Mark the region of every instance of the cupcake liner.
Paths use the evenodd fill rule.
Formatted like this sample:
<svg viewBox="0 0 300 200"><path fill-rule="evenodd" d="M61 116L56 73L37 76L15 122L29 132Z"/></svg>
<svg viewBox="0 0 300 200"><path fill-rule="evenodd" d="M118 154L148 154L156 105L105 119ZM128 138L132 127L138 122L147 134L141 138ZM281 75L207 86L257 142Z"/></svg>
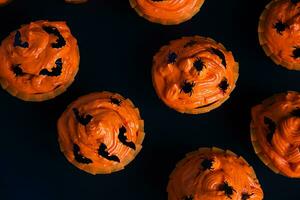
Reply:
<svg viewBox="0 0 300 200"><path fill-rule="evenodd" d="M149 15L144 14L142 10L140 10L137 4L136 0L129 0L131 7L137 12L139 16L144 18L151 22L156 23L158 23L164 25L176 25L189 20L199 12L202 6L205 1L206 0L201 0L201 1L198 7L193 10L193 12L189 13L188 13L186 17L182 19L171 19L173 20L162 19L156 18L152 16L147 16Z"/></svg>
<svg viewBox="0 0 300 200"><path fill-rule="evenodd" d="M266 17L268 14L269 10L273 8L273 7L279 0L273 0L266 6L259 19L258 32L258 34L259 42L264 51L267 56L271 58L271 59L276 65L280 65L287 68L287 69L294 70L300 70L300 64L290 63L287 62L283 60L272 51L268 45L268 42L265 36L264 31L264 27L265 23L268 23L268 21L266 21Z"/></svg>

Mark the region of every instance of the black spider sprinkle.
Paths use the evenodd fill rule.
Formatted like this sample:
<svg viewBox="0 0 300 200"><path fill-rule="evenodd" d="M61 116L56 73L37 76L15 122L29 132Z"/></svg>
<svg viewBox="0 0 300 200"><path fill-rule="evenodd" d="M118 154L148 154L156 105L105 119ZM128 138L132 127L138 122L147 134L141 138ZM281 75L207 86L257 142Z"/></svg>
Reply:
<svg viewBox="0 0 300 200"><path fill-rule="evenodd" d="M12 67L13 73L17 76L23 76L24 74L24 73L21 67L20 66L22 65L19 64L14 65Z"/></svg>
<svg viewBox="0 0 300 200"><path fill-rule="evenodd" d="M122 100L116 99L118 98L110 97L110 101L111 103L116 105L119 106L121 105Z"/></svg>
<svg viewBox="0 0 300 200"><path fill-rule="evenodd" d="M220 185L219 189L220 191L224 191L225 195L231 199L233 194L235 191L233 187L228 184L229 183L225 181L222 185Z"/></svg>
<svg viewBox="0 0 300 200"><path fill-rule="evenodd" d="M198 72L199 73L202 71L205 66L204 62L200 59L202 58L196 58L195 63L194 61L193 65Z"/></svg>
<svg viewBox="0 0 300 200"><path fill-rule="evenodd" d="M54 67L50 70L52 71L50 72L46 69L42 69L39 74L41 75L50 76L59 76L62 72L62 64L63 66L62 59L60 58L58 59L57 59L55 63L56 67Z"/></svg>
<svg viewBox="0 0 300 200"><path fill-rule="evenodd" d="M184 200L193 200L193 197L191 196L187 196L182 199Z"/></svg>
<svg viewBox="0 0 300 200"><path fill-rule="evenodd" d="M88 164L92 163L92 160L88 158L83 156L84 155L81 155L80 151L80 147L76 144L73 145L73 150L74 156L76 161L83 164Z"/></svg>
<svg viewBox="0 0 300 200"><path fill-rule="evenodd" d="M28 42L22 42L21 39L21 35L20 31L17 31L15 35L14 42L14 47L28 48L29 46Z"/></svg>
<svg viewBox="0 0 300 200"><path fill-rule="evenodd" d="M267 141L271 144L272 139L275 131L276 130L276 126L277 126L275 122L270 118L268 117L264 117L264 123L268 126L269 132L267 134Z"/></svg>
<svg viewBox="0 0 300 200"><path fill-rule="evenodd" d="M250 199L253 194L254 193L250 194L246 193L242 193L242 195L241 200L246 200Z"/></svg>
<svg viewBox="0 0 300 200"><path fill-rule="evenodd" d="M98 155L99 155L106 159L111 161L120 162L120 160L117 156L113 155L110 156L108 152L107 151L107 147L103 142L99 147L98 151Z"/></svg>
<svg viewBox="0 0 300 200"><path fill-rule="evenodd" d="M292 3L295 4L299 3L300 1L300 0L291 0Z"/></svg>
<svg viewBox="0 0 300 200"><path fill-rule="evenodd" d="M274 25L273 27L275 28L278 34L282 35L282 32L285 31L286 27L287 29L287 24L283 23L281 20L277 20L279 21L275 24Z"/></svg>
<svg viewBox="0 0 300 200"><path fill-rule="evenodd" d="M128 139L127 138L125 134L126 133L126 129L123 125L119 130L119 133L118 138L123 145L124 143L124 145L129 147L130 148L134 150L136 150L136 147L134 143L132 142L127 142Z"/></svg>
<svg viewBox="0 0 300 200"><path fill-rule="evenodd" d="M292 115L296 117L300 117L300 108L297 108L291 112L291 116Z"/></svg>
<svg viewBox="0 0 300 200"><path fill-rule="evenodd" d="M56 43L52 43L51 46L52 44L52 48L60 48L66 45L66 42L64 38L56 27L48 26L43 26L43 30L49 34L52 34L56 36L57 38Z"/></svg>
<svg viewBox="0 0 300 200"><path fill-rule="evenodd" d="M184 45L184 48L191 47L195 45L196 43L197 45L197 41L193 40L192 40L188 42Z"/></svg>
<svg viewBox="0 0 300 200"><path fill-rule="evenodd" d="M17 31L15 35L14 43L14 47L17 47L28 48L29 46L28 42L22 42L21 37L21 32L19 31Z"/></svg>
<svg viewBox="0 0 300 200"><path fill-rule="evenodd" d="M214 160L212 159L204 159L201 164L202 168L205 170L211 170L214 168L212 168Z"/></svg>
<svg viewBox="0 0 300 200"><path fill-rule="evenodd" d="M79 109L73 108L73 112L77 121L81 124L85 126L92 120L93 116L92 116L88 114L86 116L80 115L79 111L77 110Z"/></svg>
<svg viewBox="0 0 300 200"><path fill-rule="evenodd" d="M294 47L293 53L292 57L295 59L296 59L300 58L300 47Z"/></svg>
<svg viewBox="0 0 300 200"><path fill-rule="evenodd" d="M224 93L226 92L229 86L228 81L225 77L223 79L218 86Z"/></svg>
<svg viewBox="0 0 300 200"><path fill-rule="evenodd" d="M178 57L176 53L172 52L173 53L169 53L168 56L168 64L172 64L176 62L177 57Z"/></svg>
<svg viewBox="0 0 300 200"><path fill-rule="evenodd" d="M226 68L226 61L225 56L222 51L221 51L217 49L212 47L213 48L210 48L211 53L212 53L218 56L222 61L222 65Z"/></svg>
<svg viewBox="0 0 300 200"><path fill-rule="evenodd" d="M182 91L187 94L190 94L190 96L192 95L194 86L197 85L193 82L189 82L185 80L182 87L180 92L182 92Z"/></svg>

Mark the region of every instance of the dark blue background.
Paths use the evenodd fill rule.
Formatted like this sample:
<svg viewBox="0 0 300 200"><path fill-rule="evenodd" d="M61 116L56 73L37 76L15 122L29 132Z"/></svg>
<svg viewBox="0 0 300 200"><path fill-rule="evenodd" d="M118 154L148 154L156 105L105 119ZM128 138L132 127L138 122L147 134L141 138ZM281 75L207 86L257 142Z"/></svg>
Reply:
<svg viewBox="0 0 300 200"><path fill-rule="evenodd" d="M78 40L81 52L80 70L75 81L68 91L55 99L41 103L32 103L20 101L2 90L0 92L1 129L0 150L1 154L0 169L0 200L32 200L99 199L162 200L167 199L166 188L168 177L177 161L183 158L184 154L200 147L213 146L231 150L245 158L254 168L262 186L267 200L300 199L299 180L291 179L275 174L265 166L254 153L249 139L250 108L272 94L289 90L300 90L300 72L290 71L277 66L265 55L258 42L257 29L259 15L268 1L264 0L206 0L200 12L192 20L177 26L164 26L151 23L141 18L131 9L127 0L92 0L84 5L67 5L61 0L14 0L11 4L0 9L0 40L4 39L9 33L23 24L42 19L67 21L74 35ZM136 159L123 171L109 175L93 176L77 169L67 162L60 150L57 141L56 121L67 105L78 97L90 92L104 90L114 91L132 99L139 108L145 121L146 136L143 149ZM240 76L237 86L230 99L221 107L207 114L191 116L178 113L168 108L158 99L152 86L151 77L152 58L161 46L167 44L169 40L195 34L211 37L222 43L233 52L236 59L240 64Z"/></svg>

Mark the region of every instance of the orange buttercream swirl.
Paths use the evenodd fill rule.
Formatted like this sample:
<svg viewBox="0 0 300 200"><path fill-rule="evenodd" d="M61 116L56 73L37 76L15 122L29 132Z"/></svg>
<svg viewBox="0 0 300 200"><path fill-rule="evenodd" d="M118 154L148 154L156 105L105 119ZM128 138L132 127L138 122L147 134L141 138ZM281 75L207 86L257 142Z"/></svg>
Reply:
<svg viewBox="0 0 300 200"><path fill-rule="evenodd" d="M138 109L133 106L132 102L128 99L124 99L122 96L108 92L102 92L100 93L94 93L81 97L70 105L60 118L58 122L58 126L59 140L61 149L69 161L79 168L92 174L105 173L109 173L123 169L137 154L142 149L141 145L144 137L143 126L143 122L140 117Z"/></svg>
<svg viewBox="0 0 300 200"><path fill-rule="evenodd" d="M193 17L200 9L205 0L130 0L131 5L138 13L140 15L153 22L169 25L172 24L178 24L182 22L186 21Z"/></svg>
<svg viewBox="0 0 300 200"><path fill-rule="evenodd" d="M73 81L78 70L79 60L79 50L77 44L77 40L72 36L70 31L65 22L58 22L38 21L23 26L18 30L13 32L2 42L0 50L0 77L1 85L12 94L18 96L23 99L38 100L43 100L44 96L54 97L66 89Z"/></svg>
<svg viewBox="0 0 300 200"><path fill-rule="evenodd" d="M291 177L300 177L300 94L296 92L289 92L286 94L279 94L265 101L261 105L255 106L252 110L252 137L256 150L259 155L265 155L265 159L264 162L269 165L273 165L281 174Z"/></svg>
<svg viewBox="0 0 300 200"><path fill-rule="evenodd" d="M244 159L229 151L225 151L215 148L212 149L208 148L200 148L199 150L188 154L187 157L178 163L175 170L171 174L167 190L168 192L168 200L225 200L229 199L236 200L263 200L263 192L257 179L254 171Z"/></svg>
<svg viewBox="0 0 300 200"><path fill-rule="evenodd" d="M181 39L173 41L167 46L162 47L158 53L154 57L152 73L154 87L160 98L169 106L180 112L191 113L195 114L207 112L219 106L228 99L230 94L235 87L238 76L238 64L235 62L231 52L227 51L222 45L217 43L211 39L198 36L192 37L185 37Z"/></svg>
<svg viewBox="0 0 300 200"><path fill-rule="evenodd" d="M260 42L267 54L269 56L278 64L280 64L290 69L300 70L300 17L299 13L300 5L299 1L287 0L273 0L266 8L261 17L259 27L259 32Z"/></svg>

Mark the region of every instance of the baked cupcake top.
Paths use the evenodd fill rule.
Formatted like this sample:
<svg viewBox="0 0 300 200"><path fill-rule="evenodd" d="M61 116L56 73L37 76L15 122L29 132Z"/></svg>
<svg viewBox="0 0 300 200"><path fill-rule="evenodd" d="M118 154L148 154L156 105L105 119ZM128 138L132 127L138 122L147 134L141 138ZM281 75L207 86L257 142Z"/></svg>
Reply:
<svg viewBox="0 0 300 200"><path fill-rule="evenodd" d="M193 17L200 9L205 0L130 0L131 6L137 11L140 16L142 16L152 22L159 23L167 25L178 24L182 22L186 21Z"/></svg>
<svg viewBox="0 0 300 200"><path fill-rule="evenodd" d="M252 108L252 121L251 125L252 133L252 139L257 143L254 147L257 153L265 155L264 161L266 164L270 163L282 174L291 177L300 177L300 104L300 93L296 92L288 92L286 93L278 94L262 102L263 103Z"/></svg>
<svg viewBox="0 0 300 200"><path fill-rule="evenodd" d="M229 151L225 151L215 148L201 148L197 151L187 154L186 158L180 161L171 175L167 190L168 192L168 200L226 200L230 199L235 200L263 200L263 192L257 179L253 168L242 158Z"/></svg>
<svg viewBox="0 0 300 200"><path fill-rule="evenodd" d="M132 161L141 149L141 145L144 137L143 122L140 117L138 109L134 107L133 103L129 99L125 99L118 94L107 92L97 92L81 97L70 105L62 115L58 121L58 127L59 141L61 149L68 160L77 167L91 174L105 174L120 170L131 161Z"/></svg>
<svg viewBox="0 0 300 200"><path fill-rule="evenodd" d="M158 53L154 56L152 72L153 83L157 93L162 100L170 107L180 112L196 114L207 112L219 106L228 99L230 94L235 87L238 76L238 65L235 61L231 52L228 51L220 44L211 39L198 36L186 37L177 40L171 41L169 45L162 47Z"/></svg>
<svg viewBox="0 0 300 200"><path fill-rule="evenodd" d="M300 8L300 1L294 0L273 0L266 8L261 17L259 26L259 30L260 42L263 46L267 54L278 64L280 64L290 69L300 70L300 28L299 30L300 22L299 10Z"/></svg>
<svg viewBox="0 0 300 200"><path fill-rule="evenodd" d="M65 22L59 22L37 21L23 26L19 29L11 33L7 38L3 40L0 49L0 80L2 87L8 90L13 95L25 100L38 101L52 98L65 90L68 85L73 81L78 70L79 60L79 52L76 39L72 35L68 27Z"/></svg>

